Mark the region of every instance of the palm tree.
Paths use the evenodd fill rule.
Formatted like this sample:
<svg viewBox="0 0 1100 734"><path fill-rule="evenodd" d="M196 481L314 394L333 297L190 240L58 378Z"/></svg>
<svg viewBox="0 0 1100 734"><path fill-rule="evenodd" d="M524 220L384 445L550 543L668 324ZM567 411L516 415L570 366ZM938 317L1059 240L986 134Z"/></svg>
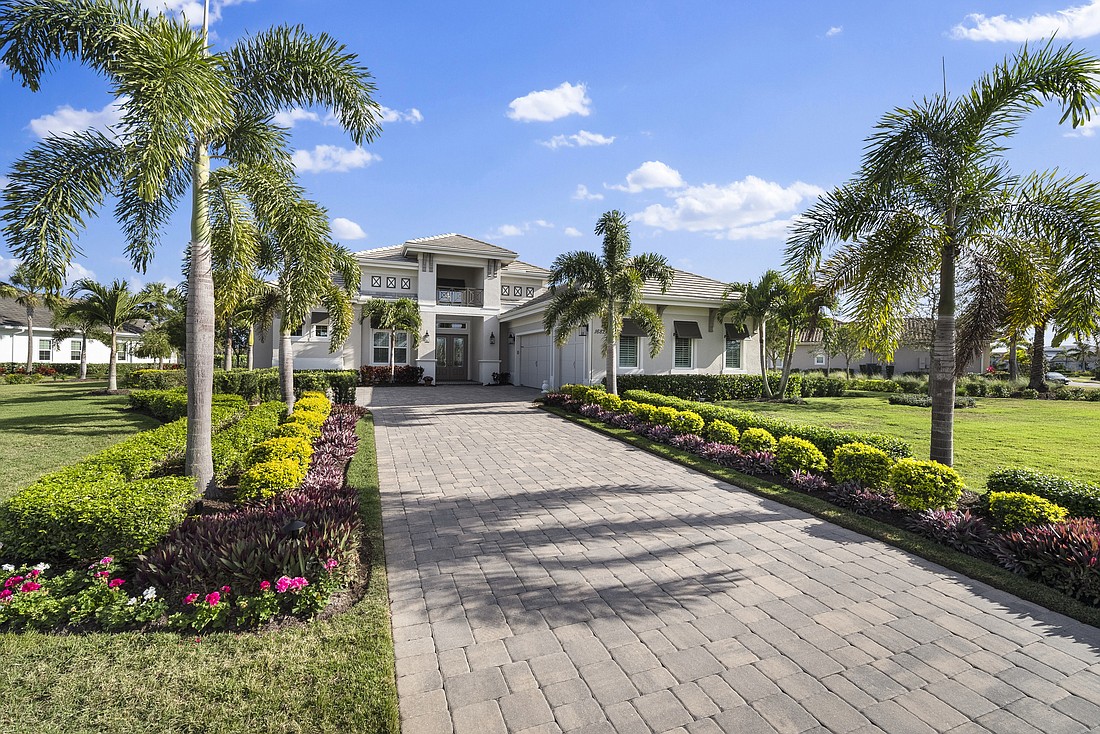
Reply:
<svg viewBox="0 0 1100 734"><path fill-rule="evenodd" d="M137 0L8 0L0 5L0 61L33 92L39 89L44 72L59 60L71 58L107 78L123 115L116 139L95 131L50 136L17 161L5 189L4 231L12 251L49 284L59 289L69 262L79 251L73 234L110 193L116 196L115 212L127 237L127 251L136 268L143 272L158 243L159 233L182 198L190 191L191 237L189 246L187 331L188 433L185 468L203 490L212 482L211 417L214 341L211 217L220 200L237 220L262 194L249 186L257 170L286 180L294 176L285 131L271 123L273 114L284 107L327 105L357 145L371 140L378 131L379 112L369 75L355 56L326 34L312 36L299 27L277 27L239 41L222 53L210 53L205 16L201 29L193 29L183 21L147 12ZM236 241L241 261L255 255L257 242ZM283 202L282 213L290 215L297 202ZM211 158L225 164L212 176Z"/></svg>
<svg viewBox="0 0 1100 734"><path fill-rule="evenodd" d="M418 305L410 299L406 298L391 300L372 298L363 305L360 323L369 319L372 328L389 331L388 350L388 358L390 369L390 383L395 381L395 356L396 338L398 332L407 332L413 335L412 342L415 342L422 326L422 321Z"/></svg>
<svg viewBox="0 0 1100 734"><path fill-rule="evenodd" d="M784 287L776 309L777 320L785 330L783 365L778 393L781 397L785 395L792 367L794 349L798 333L804 329L812 332L823 322L825 310L834 304L834 299L828 294L807 283L791 283Z"/></svg>
<svg viewBox="0 0 1100 734"><path fill-rule="evenodd" d="M1049 43L1034 52L1026 46L976 82L968 93L958 98L939 94L908 109L899 108L885 115L870 138L856 179L824 196L797 221L788 240L786 263L789 271L813 279L832 291L848 293L868 347L887 355L897 348L903 318L913 310L931 273L938 278L930 390L932 398L931 458L946 464L953 462L953 404L958 357L973 353L975 343L956 345L957 287L961 271L963 286L993 279L1004 264L1018 258L1017 244L1029 241L1049 241L1069 265L1059 271L1060 291L1071 296L1065 310L1076 319L1100 311L1100 208L1100 188L1088 181L1045 173L1019 177L1012 174L1003 158L1006 139L1016 132L1027 113L1054 98L1062 104L1062 120L1082 125L1100 98L1100 59L1066 46L1058 48ZM980 312L987 289L979 289L966 305ZM823 264L825 245L843 243Z"/></svg>
<svg viewBox="0 0 1100 734"><path fill-rule="evenodd" d="M93 339L104 344L109 344L109 336L106 332L99 328L97 323L85 314L71 314L67 312L68 307L74 302L70 299L65 299L56 306L52 323L54 348L60 349L63 341L78 336L81 340L78 379L87 380L87 356L88 340Z"/></svg>
<svg viewBox="0 0 1100 734"><path fill-rule="evenodd" d="M59 297L47 290L26 265L20 264L12 274L8 282L0 282L0 297L14 299L17 304L26 308L27 349L25 370L29 375L33 370L33 364L35 355L33 330L35 309L44 306L50 310L61 302Z"/></svg>
<svg viewBox="0 0 1100 734"><path fill-rule="evenodd" d="M727 287L724 297L724 302L717 312L718 320L723 321L728 317L736 324L750 333L759 330L759 350L761 375L763 380L763 393L766 399L774 398L769 382L765 357L766 346L767 322L775 317L787 291L788 287L782 275L774 270L767 270L756 283L734 283Z"/></svg>
<svg viewBox="0 0 1100 734"><path fill-rule="evenodd" d="M609 393L617 394L618 345L624 318L629 318L638 323L650 343L650 354L655 358L665 343L663 322L655 309L641 302L643 283L654 280L664 293L671 286L675 272L664 256L652 253L630 256L629 223L622 212L613 210L601 215L594 230L603 240L602 255L584 251L569 252L558 256L552 266L548 284L553 295L544 315L544 329L553 335L557 346L564 345L573 330L586 325L593 319L600 318L604 332L604 351L606 359L606 386Z"/></svg>
<svg viewBox="0 0 1100 734"><path fill-rule="evenodd" d="M79 296L63 309L62 317L83 323L101 326L107 331L109 348L108 391L117 391L117 335L126 323L146 318L148 314L141 294L130 290L126 281L115 279L109 287L88 279L81 279L72 286L70 295Z"/></svg>
<svg viewBox="0 0 1100 734"><path fill-rule="evenodd" d="M143 287L140 294L148 315L149 324L142 336L135 352L136 356L158 359L158 368L164 369L164 360L170 357L177 348L173 343L171 336L173 322L185 318L185 301L178 287L168 287L165 283L153 282Z"/></svg>

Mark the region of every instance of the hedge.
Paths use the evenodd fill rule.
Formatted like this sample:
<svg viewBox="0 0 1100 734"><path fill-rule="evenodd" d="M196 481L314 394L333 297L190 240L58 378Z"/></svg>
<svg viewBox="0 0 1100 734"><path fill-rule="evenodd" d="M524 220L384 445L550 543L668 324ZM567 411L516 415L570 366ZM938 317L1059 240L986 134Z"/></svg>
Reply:
<svg viewBox="0 0 1100 734"><path fill-rule="evenodd" d="M763 378L758 375L727 375L700 374L696 375L618 375L617 384L620 394L636 389L691 400L711 402L760 399L763 395ZM802 374L791 373L784 397L796 397L802 394ZM769 376L769 384L774 392L778 389L780 375L772 372Z"/></svg>
<svg viewBox="0 0 1100 734"><path fill-rule="evenodd" d="M718 419L734 426L741 432L749 428L762 428L777 438L790 435L808 440L827 456L831 456L837 447L849 443L864 443L881 449L894 458L911 457L911 448L903 441L895 437L882 434L842 431L826 427L797 424L765 416L746 410L684 400L641 390L628 390L623 398L651 405L672 407L697 413L708 423Z"/></svg>
<svg viewBox="0 0 1100 734"><path fill-rule="evenodd" d="M1049 475L1026 469L1008 469L992 472L987 481L988 492L1020 492L1036 495L1063 507L1074 517L1090 517L1100 519L1100 487L1080 481L1054 475Z"/></svg>
<svg viewBox="0 0 1100 734"><path fill-rule="evenodd" d="M232 425L214 434L212 442L212 450L215 475L220 482L242 471L245 455L256 445L274 436L279 429L279 425L286 413L286 403L271 401L255 407L248 414Z"/></svg>
<svg viewBox="0 0 1100 734"><path fill-rule="evenodd" d="M160 420L167 422L174 421L187 416L187 396L181 387L167 390L134 390L128 396L130 407L150 415ZM212 405L216 406L227 406L237 410L243 410L246 406L244 399L237 395L213 395Z"/></svg>

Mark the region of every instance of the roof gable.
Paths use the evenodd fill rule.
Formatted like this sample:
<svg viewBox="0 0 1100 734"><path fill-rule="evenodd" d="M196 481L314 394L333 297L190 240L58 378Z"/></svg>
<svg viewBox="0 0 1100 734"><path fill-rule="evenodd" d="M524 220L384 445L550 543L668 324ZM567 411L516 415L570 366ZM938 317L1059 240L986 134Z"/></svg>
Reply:
<svg viewBox="0 0 1100 734"><path fill-rule="evenodd" d="M438 235L408 240L402 245L403 253L419 252L445 253L450 252L494 258L502 260L513 261L519 256L516 252L464 235L452 233Z"/></svg>

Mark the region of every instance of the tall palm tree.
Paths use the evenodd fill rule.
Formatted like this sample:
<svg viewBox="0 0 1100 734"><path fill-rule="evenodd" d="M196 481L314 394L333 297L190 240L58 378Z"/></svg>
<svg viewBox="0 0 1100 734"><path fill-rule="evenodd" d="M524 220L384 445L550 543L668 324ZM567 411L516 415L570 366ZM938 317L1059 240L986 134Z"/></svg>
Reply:
<svg viewBox="0 0 1100 734"><path fill-rule="evenodd" d="M806 275L833 291L848 293L867 345L883 355L895 351L903 318L913 310L930 273L938 279L930 390L932 398L931 458L946 464L953 462L953 411L958 356L971 353L975 344L956 345L959 272L964 286L995 275L1004 263L1017 258L1016 244L1028 241L1049 241L1068 265L1058 271L1059 291L1071 296L1065 310L1075 320L1100 311L1100 188L1082 178L1060 177L1055 173L1014 176L1003 158L1006 140L1017 131L1027 113L1053 99L1062 104L1062 120L1082 125L1100 99L1100 60L1079 50L1047 44L1036 50L1025 47L978 80L967 94L955 97L937 95L910 108L898 108L884 116L870 137L857 178L825 195L795 223L788 241L786 263L790 272ZM843 244L823 263L823 248L833 243Z"/></svg>
<svg viewBox="0 0 1100 734"><path fill-rule="evenodd" d="M788 283L783 290L776 309L777 322L785 329L783 367L778 392L781 397L785 395L793 364L793 355L798 333L805 329L812 332L824 321L826 309L835 304L835 299L829 294L816 288L811 283Z"/></svg>
<svg viewBox="0 0 1100 734"><path fill-rule="evenodd" d="M722 305L717 312L717 318L722 322L728 317L736 324L750 332L759 331L759 360L765 398L771 399L773 395L769 382L765 356L766 346L767 322L777 316L778 310L786 295L788 287L783 277L778 271L768 270L755 283L734 283L727 287Z"/></svg>
<svg viewBox="0 0 1100 734"><path fill-rule="evenodd" d="M558 346L564 345L573 330L586 325L593 319L600 318L604 331L604 351L606 359L606 379L608 393L617 394L618 348L624 317L630 318L639 324L649 341L651 356L655 357L664 345L664 325L657 311L641 301L643 283L654 280L664 293L671 286L675 272L664 256L652 253L630 256L629 223L622 212L613 209L601 215L594 230L603 240L602 255L584 251L569 252L558 256L552 265L549 284L553 296L544 315L544 329L553 335Z"/></svg>
<svg viewBox="0 0 1100 734"><path fill-rule="evenodd" d="M312 36L299 27L277 27L243 39L221 53L210 52L205 15L201 29L193 29L183 21L148 12L137 0L6 0L0 3L0 60L26 87L38 92L44 72L62 58L80 62L107 78L123 115L116 139L95 131L50 136L16 162L5 191L4 232L12 250L50 284L60 288L68 264L79 251L73 234L110 193L116 196L115 214L128 238L127 251L137 270L143 271L158 243L158 235L179 202L190 192L191 236L189 247L187 331L188 433L185 468L203 490L212 482L211 421L214 339L214 288L212 276L211 210L224 198L232 217L238 220L261 193L251 188L257 170L286 180L294 176L285 131L271 123L278 109L319 104L329 107L356 144L371 140L378 131L379 112L369 75L354 54L326 34ZM255 256L257 242L237 241L241 261ZM283 213L293 212L297 202L283 202ZM212 175L211 158L225 164Z"/></svg>
<svg viewBox="0 0 1100 734"><path fill-rule="evenodd" d="M82 279L73 284L71 295L75 298L63 310L63 317L81 322L101 326L108 334L109 359L108 378L108 391L117 391L117 363L118 333L125 324L148 316L141 294L130 290L128 282L115 279L109 287L89 279Z"/></svg>
<svg viewBox="0 0 1100 734"><path fill-rule="evenodd" d="M80 351L78 379L87 380L87 359L89 338L105 344L109 344L109 335L98 326L97 322L91 319L85 314L71 314L67 312L68 307L74 302L70 299L65 299L56 306L52 323L54 348L60 349L63 341L80 336Z"/></svg>
<svg viewBox="0 0 1100 734"><path fill-rule="evenodd" d="M417 340L416 336L422 327L422 320L418 305L410 299L406 298L391 300L372 298L363 305L360 323L369 320L373 329L388 330L388 359L390 370L390 383L395 381L395 352L397 332L407 332L412 335L410 349Z"/></svg>
<svg viewBox="0 0 1100 734"><path fill-rule="evenodd" d="M26 316L27 342L27 349L25 369L28 374L32 373L35 354L33 333L35 309L43 307L51 309L60 303L60 297L49 291L26 265L20 264L12 274L8 282L0 282L0 297L14 299L17 304L24 307Z"/></svg>

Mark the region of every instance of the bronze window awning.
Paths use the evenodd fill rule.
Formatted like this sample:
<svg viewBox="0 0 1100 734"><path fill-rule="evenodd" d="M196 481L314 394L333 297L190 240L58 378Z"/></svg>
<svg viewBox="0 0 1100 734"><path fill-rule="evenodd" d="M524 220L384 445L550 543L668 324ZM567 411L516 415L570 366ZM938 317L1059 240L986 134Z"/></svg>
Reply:
<svg viewBox="0 0 1100 734"><path fill-rule="evenodd" d="M700 328L697 322L693 321L674 321L674 334L675 338L701 339L702 337Z"/></svg>
<svg viewBox="0 0 1100 734"><path fill-rule="evenodd" d="M326 312L312 312L310 321L311 325L319 323L328 319L330 315Z"/></svg>
<svg viewBox="0 0 1100 734"><path fill-rule="evenodd" d="M623 319L623 324L621 334L621 336L640 337L645 337L646 335L640 324L631 319Z"/></svg>
<svg viewBox="0 0 1100 734"><path fill-rule="evenodd" d="M750 331L742 325L738 325L727 323L724 326L726 340L733 341L748 338Z"/></svg>

